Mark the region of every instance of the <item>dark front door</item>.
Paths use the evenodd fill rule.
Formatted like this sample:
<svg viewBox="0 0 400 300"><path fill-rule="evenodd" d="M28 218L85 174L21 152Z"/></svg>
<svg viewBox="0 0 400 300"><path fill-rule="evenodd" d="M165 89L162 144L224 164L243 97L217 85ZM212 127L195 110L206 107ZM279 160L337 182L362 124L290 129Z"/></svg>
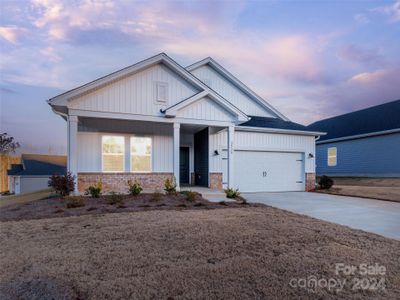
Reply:
<svg viewBox="0 0 400 300"><path fill-rule="evenodd" d="M189 184L189 147L180 147L180 183L183 184Z"/></svg>
<svg viewBox="0 0 400 300"><path fill-rule="evenodd" d="M209 145L208 139L209 135L208 132L208 128L207 128L199 132L194 135L194 163L195 181L195 185L204 186L208 187L208 175L209 169L208 171L209 159L208 151Z"/></svg>

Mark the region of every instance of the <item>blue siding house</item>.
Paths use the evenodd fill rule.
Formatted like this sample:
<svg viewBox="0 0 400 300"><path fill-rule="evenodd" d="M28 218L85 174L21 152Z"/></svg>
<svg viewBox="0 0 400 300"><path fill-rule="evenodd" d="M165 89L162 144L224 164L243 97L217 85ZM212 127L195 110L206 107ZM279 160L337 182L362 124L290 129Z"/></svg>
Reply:
<svg viewBox="0 0 400 300"><path fill-rule="evenodd" d="M400 177L400 100L395 101L346 114L323 120L313 123L307 127L311 130L323 132L327 132L327 135L321 137L316 144L316 170L317 176L326 175L336 177Z"/></svg>

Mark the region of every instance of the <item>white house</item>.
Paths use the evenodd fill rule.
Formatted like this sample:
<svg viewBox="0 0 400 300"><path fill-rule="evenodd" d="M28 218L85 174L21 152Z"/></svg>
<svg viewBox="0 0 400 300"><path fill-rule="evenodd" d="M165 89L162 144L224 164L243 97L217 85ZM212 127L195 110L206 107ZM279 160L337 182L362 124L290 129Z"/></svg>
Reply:
<svg viewBox="0 0 400 300"><path fill-rule="evenodd" d="M106 191L127 191L127 179L139 180L145 188L162 188L165 179L174 176L178 186L189 184L213 188L234 187L246 192L269 191L300 191L312 189L315 183L315 138L323 133L309 131L305 126L291 122L274 108L211 58L207 58L185 68L163 53L155 56L47 100L54 112L68 121L68 170L78 177L77 188L80 192L101 179Z"/></svg>

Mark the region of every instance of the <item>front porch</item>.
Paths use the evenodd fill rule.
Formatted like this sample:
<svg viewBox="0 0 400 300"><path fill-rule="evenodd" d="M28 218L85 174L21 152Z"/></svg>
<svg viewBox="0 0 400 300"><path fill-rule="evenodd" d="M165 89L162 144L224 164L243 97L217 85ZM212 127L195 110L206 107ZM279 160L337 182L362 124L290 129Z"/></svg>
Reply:
<svg viewBox="0 0 400 300"><path fill-rule="evenodd" d="M207 192L216 191L221 194L223 188L229 186L232 181L230 162L232 162L233 126L223 126L209 122L205 122L194 124L171 122L155 122L132 120L123 120L69 116L68 121L68 170L77 177L76 192L82 192L90 186L102 180L104 192L117 192L126 193L128 189L127 180L139 181L144 189L152 191L163 190L165 179L175 178L178 190L184 189L205 188ZM225 134L226 139L216 140L214 136Z"/></svg>

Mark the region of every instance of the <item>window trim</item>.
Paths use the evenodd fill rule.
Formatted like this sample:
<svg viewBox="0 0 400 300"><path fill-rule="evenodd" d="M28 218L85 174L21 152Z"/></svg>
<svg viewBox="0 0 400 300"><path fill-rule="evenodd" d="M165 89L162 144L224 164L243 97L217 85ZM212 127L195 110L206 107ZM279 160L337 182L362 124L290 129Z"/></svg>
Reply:
<svg viewBox="0 0 400 300"><path fill-rule="evenodd" d="M129 139L129 169L131 173L152 173L153 171L153 136L131 135ZM131 150L132 143L132 139L134 138L149 138L150 140L151 149L150 158L150 170L148 171L135 171L133 170L132 157L132 148Z"/></svg>
<svg viewBox="0 0 400 300"><path fill-rule="evenodd" d="M337 147L328 147L327 150L327 164L330 168L331 167L337 166ZM335 155L330 155L329 153L331 149L335 151ZM331 158L335 158L335 160L334 164L332 163L330 163L330 159L333 159Z"/></svg>
<svg viewBox="0 0 400 300"><path fill-rule="evenodd" d="M124 173L125 171L125 156L126 148L125 150L126 144L125 136L116 134L104 134L102 135L101 136L101 172L104 173ZM123 139L123 151L122 153L123 157L123 161L122 170L120 171L108 171L104 170L104 163L103 154L104 156L103 149L103 141L104 137L122 137ZM116 153L112 153L110 154L105 154L108 155L121 155Z"/></svg>

